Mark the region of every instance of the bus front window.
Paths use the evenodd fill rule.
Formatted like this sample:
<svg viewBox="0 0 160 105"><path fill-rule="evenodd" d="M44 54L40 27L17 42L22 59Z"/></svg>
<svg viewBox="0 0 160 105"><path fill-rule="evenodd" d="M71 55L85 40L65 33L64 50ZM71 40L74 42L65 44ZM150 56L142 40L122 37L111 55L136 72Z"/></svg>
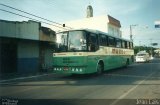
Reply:
<svg viewBox="0 0 160 105"><path fill-rule="evenodd" d="M86 33L83 31L68 31L70 32L66 32L58 33L57 36L58 52L65 52L80 51L85 51L87 50L86 41Z"/></svg>
<svg viewBox="0 0 160 105"><path fill-rule="evenodd" d="M86 51L87 50L86 41L86 36L85 32L81 31L71 31L69 32L68 45L68 51Z"/></svg>

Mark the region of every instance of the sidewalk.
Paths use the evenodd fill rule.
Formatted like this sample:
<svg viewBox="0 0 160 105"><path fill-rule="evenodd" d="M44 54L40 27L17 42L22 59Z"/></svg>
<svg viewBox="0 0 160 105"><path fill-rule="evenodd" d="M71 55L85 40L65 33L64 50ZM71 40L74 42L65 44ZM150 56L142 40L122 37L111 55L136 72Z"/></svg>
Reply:
<svg viewBox="0 0 160 105"><path fill-rule="evenodd" d="M19 79L26 78L39 76L44 75L46 75L54 72L37 72L35 73L5 73L1 74L0 72L0 82L7 81L13 79L13 80L16 79L14 80Z"/></svg>

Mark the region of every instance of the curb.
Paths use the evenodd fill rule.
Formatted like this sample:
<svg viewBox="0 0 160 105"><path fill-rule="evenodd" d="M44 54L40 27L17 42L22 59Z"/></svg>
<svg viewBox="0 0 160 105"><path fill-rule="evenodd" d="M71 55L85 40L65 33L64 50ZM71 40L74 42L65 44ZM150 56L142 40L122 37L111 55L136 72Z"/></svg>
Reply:
<svg viewBox="0 0 160 105"><path fill-rule="evenodd" d="M44 76L52 74L55 74L53 73L47 73L45 74L32 76L20 77L11 79L1 80L0 79L0 83L5 82L13 81L16 80L20 80L32 78Z"/></svg>

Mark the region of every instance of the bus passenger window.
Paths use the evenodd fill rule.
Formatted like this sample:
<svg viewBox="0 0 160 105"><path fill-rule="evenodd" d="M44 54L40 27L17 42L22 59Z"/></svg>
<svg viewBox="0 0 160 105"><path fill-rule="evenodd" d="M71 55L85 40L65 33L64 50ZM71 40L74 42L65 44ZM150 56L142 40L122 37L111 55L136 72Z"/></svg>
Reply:
<svg viewBox="0 0 160 105"><path fill-rule="evenodd" d="M122 45L121 41L122 40L116 39L116 47L121 48L122 47L121 43Z"/></svg>
<svg viewBox="0 0 160 105"><path fill-rule="evenodd" d="M104 35L99 35L99 45L104 46L106 46L107 45L106 36Z"/></svg>
<svg viewBox="0 0 160 105"><path fill-rule="evenodd" d="M133 46L133 43L131 41L130 43L130 47L132 50Z"/></svg>
<svg viewBox="0 0 160 105"><path fill-rule="evenodd" d="M108 42L110 47L115 47L115 39L112 37L108 37Z"/></svg>
<svg viewBox="0 0 160 105"><path fill-rule="evenodd" d="M125 41L122 41L122 48L125 48Z"/></svg>
<svg viewBox="0 0 160 105"><path fill-rule="evenodd" d="M127 41L125 41L125 47L127 50L128 46Z"/></svg>
<svg viewBox="0 0 160 105"><path fill-rule="evenodd" d="M108 40L108 36L106 36L106 46L108 46L109 45Z"/></svg>
<svg viewBox="0 0 160 105"><path fill-rule="evenodd" d="M97 36L94 34L90 34L88 40L88 50L91 51L96 51L98 48L97 40Z"/></svg>
<svg viewBox="0 0 160 105"><path fill-rule="evenodd" d="M127 43L127 47L129 50L130 46L130 43L128 41Z"/></svg>

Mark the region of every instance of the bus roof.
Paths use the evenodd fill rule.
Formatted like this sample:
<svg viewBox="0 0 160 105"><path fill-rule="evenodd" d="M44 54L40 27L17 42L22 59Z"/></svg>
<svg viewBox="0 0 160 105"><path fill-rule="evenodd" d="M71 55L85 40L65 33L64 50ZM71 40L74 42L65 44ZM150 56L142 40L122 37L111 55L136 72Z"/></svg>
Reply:
<svg viewBox="0 0 160 105"><path fill-rule="evenodd" d="M71 30L58 32L58 33L72 31L85 31L97 34L102 34L113 37L119 39L120 39L131 42L133 41L129 40L115 36L113 36L109 34L98 30L90 29L84 28L86 29L73 29Z"/></svg>

